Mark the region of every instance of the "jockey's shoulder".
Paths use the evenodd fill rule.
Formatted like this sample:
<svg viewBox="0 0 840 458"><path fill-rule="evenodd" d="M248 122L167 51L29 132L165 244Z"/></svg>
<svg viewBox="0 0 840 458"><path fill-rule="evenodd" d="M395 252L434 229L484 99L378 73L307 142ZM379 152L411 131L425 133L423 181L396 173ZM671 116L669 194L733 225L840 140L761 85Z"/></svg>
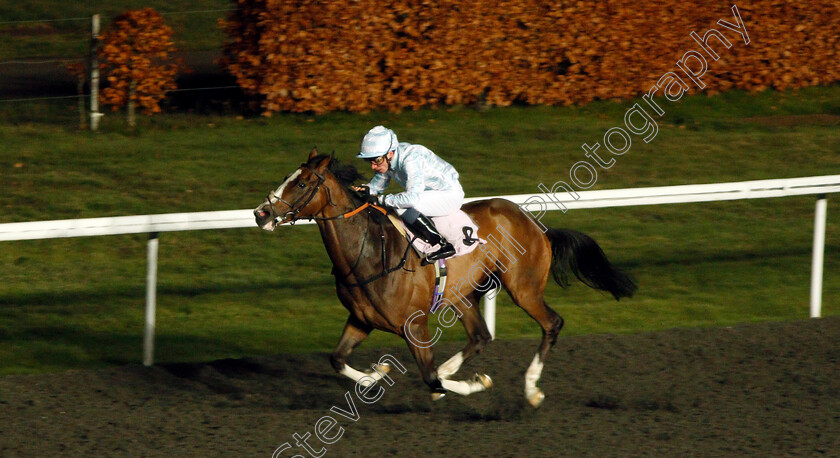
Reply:
<svg viewBox="0 0 840 458"><path fill-rule="evenodd" d="M432 151L425 146L421 144L416 144L405 142L400 142L398 145L398 151L407 151L411 152L418 151Z"/></svg>
<svg viewBox="0 0 840 458"><path fill-rule="evenodd" d="M398 151L398 156L403 160L411 158L414 159L418 159L430 156L434 156L434 153L428 148L420 144L400 143Z"/></svg>

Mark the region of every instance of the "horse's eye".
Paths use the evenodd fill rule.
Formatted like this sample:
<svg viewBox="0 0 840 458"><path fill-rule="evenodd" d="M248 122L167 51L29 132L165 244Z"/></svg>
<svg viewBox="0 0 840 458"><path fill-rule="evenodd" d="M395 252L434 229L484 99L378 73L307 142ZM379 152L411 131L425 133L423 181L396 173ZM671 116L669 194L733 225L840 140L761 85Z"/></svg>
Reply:
<svg viewBox="0 0 840 458"><path fill-rule="evenodd" d="M301 188L305 188L306 186L306 184L302 182L297 185Z"/></svg>

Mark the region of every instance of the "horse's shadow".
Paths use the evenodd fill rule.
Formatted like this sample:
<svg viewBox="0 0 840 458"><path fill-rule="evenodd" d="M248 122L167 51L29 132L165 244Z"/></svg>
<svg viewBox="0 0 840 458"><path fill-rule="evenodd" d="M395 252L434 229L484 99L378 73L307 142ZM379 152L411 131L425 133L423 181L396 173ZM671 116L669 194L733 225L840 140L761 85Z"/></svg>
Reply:
<svg viewBox="0 0 840 458"><path fill-rule="evenodd" d="M389 354L404 366L405 373L393 366L389 376L392 383L381 380L382 395L376 402L364 403L351 380L334 372L330 366L328 353L320 353L218 360L213 362L159 364L152 369L160 372L156 378L156 383L166 383L171 390L197 397L216 408L256 408L277 411L307 411L328 412L335 409L347 411L354 407L361 415L393 415L434 413L458 422L517 420L528 406L518 395L497 390L482 395L463 397L450 393L443 400L435 402L430 399L428 388L419 376L413 359L407 349L360 349L353 358L361 371L378 360L382 355ZM444 345L445 349L455 349L454 344ZM368 366L363 366L363 361L369 361Z"/></svg>
<svg viewBox="0 0 840 458"><path fill-rule="evenodd" d="M156 368L171 376L171 387L177 390L203 394L217 406L243 407L256 405L282 410L315 410L328 411L333 407L348 410L347 394L352 398L356 408L371 412L390 413L429 412L428 402L417 402L428 397L428 389L417 376L413 361L407 353L395 357L412 365L405 367L406 372L392 371L390 375L392 386L384 381L380 382L385 394L376 402L369 404L360 401L352 381L334 372L330 366L328 353L320 353L219 360L210 362L158 364ZM353 359L360 362L366 359L361 353Z"/></svg>

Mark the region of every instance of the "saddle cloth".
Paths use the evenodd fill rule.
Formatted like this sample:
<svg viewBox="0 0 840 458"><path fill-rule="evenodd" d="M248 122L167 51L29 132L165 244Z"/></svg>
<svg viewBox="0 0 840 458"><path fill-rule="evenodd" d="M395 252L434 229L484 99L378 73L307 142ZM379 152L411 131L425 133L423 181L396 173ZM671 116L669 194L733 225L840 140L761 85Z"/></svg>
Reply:
<svg viewBox="0 0 840 458"><path fill-rule="evenodd" d="M456 252L453 258L470 253L480 245L488 242L476 236L478 227L466 213L460 209L456 212L445 216L430 217L442 236L454 246ZM430 245L419 238L415 238L402 220L389 213L389 217L397 228L410 239L414 238L413 247L422 258L438 249L440 245Z"/></svg>

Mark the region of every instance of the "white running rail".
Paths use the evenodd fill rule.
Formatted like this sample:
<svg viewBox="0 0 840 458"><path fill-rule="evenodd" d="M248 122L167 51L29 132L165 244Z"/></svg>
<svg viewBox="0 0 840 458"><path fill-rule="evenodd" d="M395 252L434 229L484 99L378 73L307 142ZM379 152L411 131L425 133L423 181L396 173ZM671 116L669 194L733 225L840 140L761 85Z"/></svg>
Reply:
<svg viewBox="0 0 840 458"><path fill-rule="evenodd" d="M510 200L537 217L546 211L562 209L556 202L570 209L577 209L719 201L809 195L817 195L815 215L810 304L810 317L819 317L821 313L821 302L827 199L826 194L840 192L840 175L689 185L586 191L578 192L578 200L564 190L552 195L542 193L468 198L467 202L496 197ZM156 297L158 232L256 227L252 209L239 210L145 215L13 223L0 224L0 241L26 240L142 233L149 233L146 310L146 324L144 338L144 364L153 365L153 345ZM485 301L485 319L491 332L495 337L495 298ZM302 220L299 224L312 224Z"/></svg>

